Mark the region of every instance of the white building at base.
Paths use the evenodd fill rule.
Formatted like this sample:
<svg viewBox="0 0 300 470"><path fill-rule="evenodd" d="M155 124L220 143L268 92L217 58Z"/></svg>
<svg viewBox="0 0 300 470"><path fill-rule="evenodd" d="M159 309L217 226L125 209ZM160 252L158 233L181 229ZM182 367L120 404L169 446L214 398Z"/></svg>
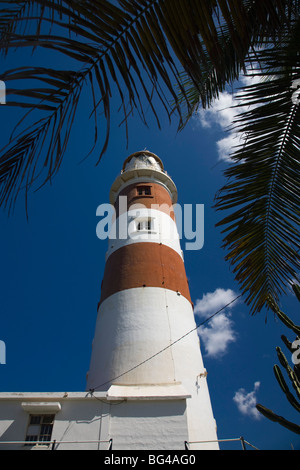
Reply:
<svg viewBox="0 0 300 470"><path fill-rule="evenodd" d="M203 364L186 274L173 208L177 200L176 186L164 170L161 160L147 150L130 155L126 160L121 173L111 187L110 201L116 210L107 254L89 370L87 376L87 388L86 392L32 393L0 393L0 449L44 449L67 450L71 449L116 450L218 450L216 428L206 378L207 374Z"/></svg>
<svg viewBox="0 0 300 470"><path fill-rule="evenodd" d="M195 445L187 443L188 437L188 427L186 410L188 397L184 395L185 391L180 386L150 387L138 387L123 391L112 388L109 393L105 392L94 392L93 396L89 392L27 393L0 393L0 450L143 450L147 451L158 450L176 450L195 449ZM197 448L204 449L212 449L211 444L198 444Z"/></svg>

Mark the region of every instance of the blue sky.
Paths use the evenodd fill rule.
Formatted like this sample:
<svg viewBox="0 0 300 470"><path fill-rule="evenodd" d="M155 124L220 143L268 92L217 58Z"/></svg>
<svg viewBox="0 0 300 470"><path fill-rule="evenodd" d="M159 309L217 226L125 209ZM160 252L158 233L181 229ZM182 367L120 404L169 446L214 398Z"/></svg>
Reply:
<svg viewBox="0 0 300 470"><path fill-rule="evenodd" d="M204 247L198 251L185 251L184 257L192 298L195 305L196 319L199 323L240 293L239 288L224 258L221 232L214 227L220 216L212 209L215 193L225 182L223 171L229 163L218 153L228 149L228 138L232 144L232 136L223 132L232 117L231 112L221 113L220 109L233 102L227 93L213 112L195 116L181 133L177 133L175 120L171 126L162 114L162 131L158 130L149 114L149 129L142 125L137 115L129 119L129 145L126 149L125 128L117 126L122 117L114 113L108 150L99 165L95 166L98 154L80 163L92 141L92 123L84 118L89 110L88 100L82 100L65 159L60 171L51 185L47 185L29 196L29 221L26 217L23 196L18 199L15 211L9 218L4 211L0 211L1 269L1 300L0 339L6 344L6 364L0 364L0 391L81 391L85 389L85 375L88 369L107 244L96 237L96 209L100 204L108 202L110 186L119 172L126 157L132 153L146 148L158 155L177 186L180 204L204 204ZM243 437L260 449L300 449L300 437L256 414L253 404L257 401L293 421L297 421L297 415L284 397L273 375L272 366L278 362L275 347L279 344L290 359L280 338L283 333L294 340L289 331L269 313L266 321L266 311L252 318L242 298L200 330L201 348L208 375L208 383L220 439ZM20 112L1 104L1 146L5 144ZM297 323L298 303L292 294L282 298L282 309ZM240 449L240 443L221 444L224 449ZM17 56L14 66L19 65Z"/></svg>

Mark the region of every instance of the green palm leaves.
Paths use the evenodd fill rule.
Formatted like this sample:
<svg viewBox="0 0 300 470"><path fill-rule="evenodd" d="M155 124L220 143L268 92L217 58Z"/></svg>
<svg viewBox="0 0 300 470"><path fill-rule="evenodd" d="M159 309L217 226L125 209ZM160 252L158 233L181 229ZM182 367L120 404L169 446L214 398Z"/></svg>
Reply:
<svg viewBox="0 0 300 470"><path fill-rule="evenodd" d="M221 226L226 225L224 243L228 251L227 258L234 267L237 279L240 283L254 312L259 312L264 305L272 308L273 303L277 303L284 287L297 278L299 266L299 179L300 161L299 157L300 139L300 106L292 101L292 84L300 72L300 65L298 61L298 48L287 42L281 46L280 55L275 47L263 50L256 55L256 59L263 68L268 70L265 80L245 88L241 96L244 106L249 105L249 111L239 115L237 127L245 136L244 144L232 154L233 160L237 163L229 167L225 173L228 178L228 182L218 195L216 205L217 209L229 209L231 213L218 224Z"/></svg>
<svg viewBox="0 0 300 470"><path fill-rule="evenodd" d="M101 144L99 161L107 147L110 131L111 106L112 94L117 93L123 114L122 120L126 122L133 110L137 110L142 120L146 123L144 108L150 106L158 124L159 118L153 104L154 92L170 117L172 110L164 93L169 92L176 102L177 98L170 77L179 85L177 69L171 56L157 16L162 12L156 1L120 2L122 9L105 0L89 1L53 1L37 0L24 2L2 2L0 29L2 51L7 54L11 48L47 49L59 56L65 56L70 69L64 70L37 66L17 68L4 73L1 77L7 84L8 105L25 107L31 111L38 109L45 114L34 123L17 134L4 150L0 160L0 204L11 205L22 187L28 189L37 180L44 184L55 175L59 168L67 146L80 97L84 88L89 90L90 114L94 119L94 145L98 144L104 123L104 138ZM97 117L102 112L104 116L100 127Z"/></svg>

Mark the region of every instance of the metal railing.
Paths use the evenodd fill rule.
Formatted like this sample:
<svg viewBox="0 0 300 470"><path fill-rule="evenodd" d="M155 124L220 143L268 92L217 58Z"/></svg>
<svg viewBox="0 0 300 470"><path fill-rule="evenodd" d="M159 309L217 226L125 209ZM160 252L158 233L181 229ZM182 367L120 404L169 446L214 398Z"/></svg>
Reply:
<svg viewBox="0 0 300 470"><path fill-rule="evenodd" d="M108 449L106 450L110 450L112 449L112 445L113 439L108 439L110 440L96 440L68 441L60 441L56 440L44 441L8 441L0 441L0 446L1 444L10 445L21 445L30 447L34 446L39 447L46 447L50 450L56 450L58 445L61 444L86 444L91 443L95 444L106 443L108 444Z"/></svg>
<svg viewBox="0 0 300 470"><path fill-rule="evenodd" d="M61 444L108 444L108 448L105 450L112 450L113 442L113 438L108 440L92 440L60 441L56 440L46 441L0 441L0 446L4 444L9 445L22 445L25 447L47 447L48 450L57 450L58 446ZM185 441L184 444L185 450L189 451L190 450L189 446L195 444L219 443L228 442L240 442L243 450L247 450L246 445L247 445L256 450L260 450L242 437L237 438L223 439L212 440L196 441Z"/></svg>
<svg viewBox="0 0 300 470"><path fill-rule="evenodd" d="M224 439L213 440L197 441L185 441L185 446L186 450L191 450L187 447L191 444L197 444L214 443L229 442L240 441L241 445L243 450L247 450L246 445L246 444L256 450L260 450L259 449L244 439L242 436L238 438Z"/></svg>

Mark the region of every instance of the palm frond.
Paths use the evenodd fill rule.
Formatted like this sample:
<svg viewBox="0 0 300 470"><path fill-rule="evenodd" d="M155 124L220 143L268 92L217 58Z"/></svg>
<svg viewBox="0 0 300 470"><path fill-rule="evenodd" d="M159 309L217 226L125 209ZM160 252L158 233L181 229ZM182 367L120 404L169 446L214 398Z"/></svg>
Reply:
<svg viewBox="0 0 300 470"><path fill-rule="evenodd" d="M202 53L197 59L201 73L192 77L188 67L184 67L181 76L184 92L178 91L178 96L183 112L183 119L181 130L200 107L206 108L210 106L213 100L217 99L220 93L225 90L226 86L231 85L240 77L241 72L246 74L254 59L258 62L256 51L265 46L267 41L278 47L281 41L292 32L294 23L298 19L300 6L299 2L293 0L289 1L277 2L239 2L236 9L236 2L221 2L216 12L218 19L213 37L206 38L202 35L199 39L201 41ZM185 106L188 101L188 107Z"/></svg>
<svg viewBox="0 0 300 470"><path fill-rule="evenodd" d="M20 190L24 188L27 195L27 189L43 175L40 184L45 183L55 175L61 164L63 156L69 140L71 125L74 119L83 82L83 77L69 70L61 71L55 71L51 69L24 67L9 71L4 76L6 83L21 76L23 81L27 78L31 81L42 83L40 87L17 89L18 90L9 89L8 93L25 98L25 100L16 102L11 101L9 105L27 108L30 112L37 109L47 114L28 127L18 132L7 144L0 159L0 204L12 208L15 200ZM45 167L48 171L44 177Z"/></svg>
<svg viewBox="0 0 300 470"><path fill-rule="evenodd" d="M81 92L87 83L90 88L90 106L95 125L94 147L98 138L98 127L97 114L103 110L106 126L106 130L99 158L99 162L107 147L110 131L111 102L113 85L117 89L125 122L135 108L146 124L144 109L145 98L156 119L158 126L160 122L153 104L152 89L156 90L157 95L170 118L172 112L168 101L158 82L158 76L167 90L176 101L176 96L170 76L177 77L177 71L167 47L164 36L158 28L153 34L147 26L150 21L158 23L152 5L145 7L144 2L139 2L139 9L135 8L131 15L105 0L71 2L73 1L55 2L38 0L32 2L11 2L11 18L7 18L9 10L1 10L9 25L0 32L5 53L14 48L46 48L69 59L71 71L58 70L42 67L21 67L6 72L1 77L7 84L7 105L18 106L32 110L40 109L46 116L42 119L43 126L38 128L44 138L39 139L37 133L32 134L30 127L15 137L3 150L0 159L0 181L2 189L0 203L8 204L24 185L24 177L26 181L25 190L29 189L32 182L38 178L44 183L55 174L64 155ZM43 181L43 172L36 172L37 167L44 167L47 172ZM42 147L34 145L32 141L33 137L38 140ZM32 165L38 158L44 162L39 165ZM25 142L31 150L31 159L28 158L28 151ZM45 32L50 24L53 29L49 34ZM28 16L29 3L34 11ZM36 17L42 9L44 15L40 18ZM144 37L136 32L144 30ZM19 178L15 177L17 167ZM145 12L149 20L146 24ZM28 81L29 89L24 85ZM49 138L43 135L46 131ZM55 159L50 156L56 154Z"/></svg>
<svg viewBox="0 0 300 470"><path fill-rule="evenodd" d="M234 271L253 313L259 312L263 307L273 308L279 301L280 296L292 282L298 279L300 239L299 231L300 213L299 206L300 136L300 105L294 103L292 97L294 80L300 79L300 66L298 52L300 22L298 22L292 35L281 48L267 47L259 53L260 65L264 64L264 71L268 70L269 79L256 84L245 87L239 98L243 100L243 106L250 106L249 111L242 113L237 120L237 129L246 136L244 144L232 154L232 159L236 162L225 171L228 181L217 196L216 209L221 210L230 210L230 214L217 224L225 227L224 247L228 250L227 259L234 267ZM256 72L261 75L261 71Z"/></svg>
<svg viewBox="0 0 300 470"><path fill-rule="evenodd" d="M291 85L300 75L298 50L299 38L299 0L118 0L118 5L108 0L25 0L0 2L0 48L5 56L15 48L47 49L67 63L65 71L37 65L7 71L0 78L7 82L7 105L19 106L28 110L20 126L16 126L13 136L0 155L0 204L11 207L20 190L28 191L33 183L43 184L51 179L59 169L66 150L82 91L87 84L90 90L90 113L94 120L94 148L99 139L97 117L101 111L104 117L105 129L98 161L107 149L110 133L111 105L113 90L117 91L124 124L135 109L146 124L144 108L149 105L159 127L160 117L153 99L154 92L170 120L176 110L180 129L182 122L182 108L186 105L188 117L197 104L207 107L225 86L236 80L248 64L259 63L261 73L274 79L245 89L242 97L245 103L257 106L239 117L238 128L247 135L247 144L235 153L234 158L237 163L227 170L228 183L218 195L217 209L232 211L219 225L226 225L224 242L229 251L228 256L254 313L276 301L285 284L296 278L299 267L299 184L299 106L291 101ZM197 103L193 97L193 90L186 87L186 76L196 91ZM42 115L32 122L32 110L38 110Z"/></svg>
<svg viewBox="0 0 300 470"><path fill-rule="evenodd" d="M102 110L106 124L106 129L99 160L107 148L110 132L112 87L117 89L125 124L133 110L137 110L142 120L146 123L144 108L149 105L159 127L161 122L153 103L153 90L170 120L176 109L180 127L182 122L181 109L183 104L192 109L178 70L178 63L199 90L203 106L207 106L227 83L237 78L253 41L258 41L270 31L277 36L281 26L287 23L287 6L292 4L291 0L242 1L198 0L119 0L118 6L108 0L29 0L20 1L0 2L0 42L3 53L8 55L13 48L48 49L72 62L72 80L67 79L62 83L56 80L54 70L44 69L43 80L49 87L24 90L23 83L29 72L25 67L17 71L9 71L1 77L13 85L8 91L7 104L30 109L39 109L47 114L44 121L50 141L43 138L44 146L38 150L43 155L47 173L46 180L58 170L53 161L59 163L63 157L67 145L58 145L57 133L52 128L53 122L61 130L68 121L69 129L64 136L69 136L80 94L86 83L90 88L91 115L95 118L95 132L94 145L99 138L97 115ZM10 144L9 153L1 152L0 165L7 170L0 176L3 190L0 202L8 201L19 188L14 177L9 177L7 160L11 161L15 158L20 162L24 142L22 133ZM31 69L33 79L41 80L40 63ZM54 160L49 157L49 150L61 153ZM37 178L33 175L27 179L26 189ZM174 108L170 107L170 99L174 100ZM30 171L30 164L22 167ZM71 109L71 99L76 101ZM15 83L22 83L21 89ZM39 155L33 155L34 161ZM178 91L182 94L179 100Z"/></svg>

